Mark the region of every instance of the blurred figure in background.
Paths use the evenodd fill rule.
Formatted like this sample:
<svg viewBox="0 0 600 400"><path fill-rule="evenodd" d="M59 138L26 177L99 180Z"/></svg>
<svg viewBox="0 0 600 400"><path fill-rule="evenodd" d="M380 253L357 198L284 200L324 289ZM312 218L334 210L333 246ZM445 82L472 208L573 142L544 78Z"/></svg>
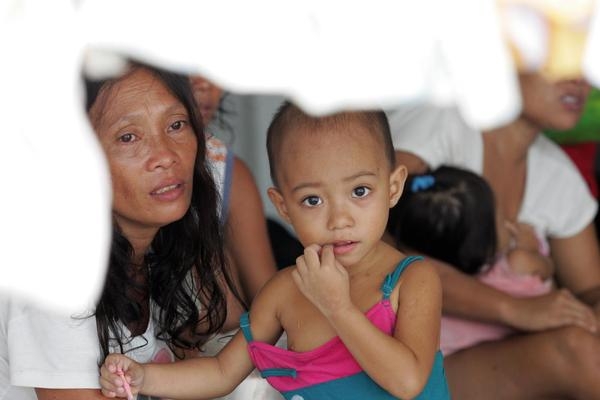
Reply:
<svg viewBox="0 0 600 400"><path fill-rule="evenodd" d="M460 399L532 399L554 397L585 399L600 397L600 340L597 335L600 310L600 254L593 220L597 211L597 203L574 165L559 147L540 133L543 129L564 130L572 128L580 118L590 89L589 85L581 79L550 81L535 73L520 73L519 80L523 101L522 114L510 124L483 132L478 131L467 125L456 110L431 107L403 107L389 113L398 164L405 164L411 173L422 173L443 164L459 166L483 176L492 188L499 208L508 221L529 223L548 240L555 269L554 277L561 291L554 291L544 296L516 299L442 263L437 266L444 285L444 313L474 320L499 323L527 333L473 346L450 355L445 359L446 371L453 396ZM552 313L553 305L575 295L586 307L574 307L568 315ZM573 373L572 365L577 365L577 373Z"/></svg>

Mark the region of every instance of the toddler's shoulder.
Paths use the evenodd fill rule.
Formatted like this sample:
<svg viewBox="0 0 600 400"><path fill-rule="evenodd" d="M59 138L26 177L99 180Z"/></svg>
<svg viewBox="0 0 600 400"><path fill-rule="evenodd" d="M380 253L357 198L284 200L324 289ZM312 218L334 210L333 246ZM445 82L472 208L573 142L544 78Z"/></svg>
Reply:
<svg viewBox="0 0 600 400"><path fill-rule="evenodd" d="M295 266L291 266L280 270L267 282L259 292L259 296L264 296L277 299L283 296L289 297L289 293L297 289L292 277L292 272L295 268Z"/></svg>
<svg viewBox="0 0 600 400"><path fill-rule="evenodd" d="M426 257L414 261L406 267L401 276L400 279L405 285L426 285L441 286L439 274L435 265L436 260Z"/></svg>

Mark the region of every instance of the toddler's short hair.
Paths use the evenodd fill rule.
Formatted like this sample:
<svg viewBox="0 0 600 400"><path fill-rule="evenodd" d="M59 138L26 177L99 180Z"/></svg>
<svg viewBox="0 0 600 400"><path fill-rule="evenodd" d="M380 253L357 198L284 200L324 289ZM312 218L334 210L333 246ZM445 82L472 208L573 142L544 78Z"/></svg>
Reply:
<svg viewBox="0 0 600 400"><path fill-rule="evenodd" d="M352 120L362 124L371 132L376 132L384 147L385 155L392 170L395 165L395 154L388 121L385 113L381 110L345 111L323 116L311 116L289 101L285 101L279 108L274 115L267 132L267 149L271 178L274 185L278 186L276 170L279 160L279 155L284 139L291 130L299 127L311 130L315 130L324 126L337 126L348 123Z"/></svg>

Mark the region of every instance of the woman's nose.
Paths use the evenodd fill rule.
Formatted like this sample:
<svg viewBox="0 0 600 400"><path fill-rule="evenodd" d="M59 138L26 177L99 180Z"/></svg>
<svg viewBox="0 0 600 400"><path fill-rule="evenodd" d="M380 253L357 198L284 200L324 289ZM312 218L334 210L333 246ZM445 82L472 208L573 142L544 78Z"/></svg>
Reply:
<svg viewBox="0 0 600 400"><path fill-rule="evenodd" d="M159 168L168 169L177 162L178 156L175 150L173 149L172 144L167 138L162 135L149 141L149 148L148 169L152 171Z"/></svg>

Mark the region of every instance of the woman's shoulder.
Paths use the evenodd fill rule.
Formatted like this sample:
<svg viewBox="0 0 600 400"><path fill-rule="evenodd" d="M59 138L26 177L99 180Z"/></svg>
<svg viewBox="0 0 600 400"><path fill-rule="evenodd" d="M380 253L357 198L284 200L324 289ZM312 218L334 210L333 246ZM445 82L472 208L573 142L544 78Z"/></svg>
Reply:
<svg viewBox="0 0 600 400"><path fill-rule="evenodd" d="M528 165L525 196L520 212L519 219L535 226L544 236L559 237L568 237L578 232L592 222L597 209L597 203L581 174L575 165L561 148L544 136L540 135L530 147L528 155Z"/></svg>

